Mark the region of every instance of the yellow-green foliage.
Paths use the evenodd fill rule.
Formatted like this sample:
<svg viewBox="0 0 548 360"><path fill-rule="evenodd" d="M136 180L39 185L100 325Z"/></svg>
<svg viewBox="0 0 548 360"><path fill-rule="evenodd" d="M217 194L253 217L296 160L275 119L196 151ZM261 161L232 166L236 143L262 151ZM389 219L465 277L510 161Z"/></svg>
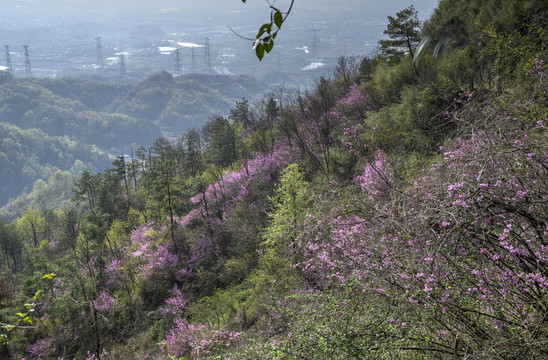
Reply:
<svg viewBox="0 0 548 360"><path fill-rule="evenodd" d="M118 219L114 220L106 234L105 241L105 245L111 248L111 250L116 249L123 245L128 241L130 232L135 229L140 225L142 225L146 223L145 219L143 214L136 211L135 209L131 208L128 214L128 218L124 221L125 220Z"/></svg>
<svg viewBox="0 0 548 360"><path fill-rule="evenodd" d="M271 300L289 293L301 283L301 279L296 269L292 268L288 257L278 255L273 249L264 250L257 267L251 274L247 274L246 279L240 284L223 289L218 289L211 295L191 304L188 311L189 317L193 322L204 323L212 323L218 326L226 325L237 330L245 329L251 325L256 313ZM228 267L241 266L241 263L231 262Z"/></svg>
<svg viewBox="0 0 548 360"><path fill-rule="evenodd" d="M272 246L280 246L285 247L294 236L294 231L292 227L296 225L304 216L309 205L310 201L306 193L307 187L307 183L303 178L303 174L300 172L297 164L294 163L287 166L282 172L278 185L274 191L275 195L270 200L272 204L272 209L269 215L270 221L270 225L266 228L263 236L265 245Z"/></svg>
<svg viewBox="0 0 548 360"><path fill-rule="evenodd" d="M394 66L382 65L377 66L374 78L365 85L365 90L372 95L372 100L374 109L399 101L401 97L401 90L405 85L413 83L416 75L414 74L410 60L406 60Z"/></svg>
<svg viewBox="0 0 548 360"><path fill-rule="evenodd" d="M27 209L20 218L16 219L15 224L20 237L22 238L24 243L37 247L44 235L45 225L45 220L38 209Z"/></svg>

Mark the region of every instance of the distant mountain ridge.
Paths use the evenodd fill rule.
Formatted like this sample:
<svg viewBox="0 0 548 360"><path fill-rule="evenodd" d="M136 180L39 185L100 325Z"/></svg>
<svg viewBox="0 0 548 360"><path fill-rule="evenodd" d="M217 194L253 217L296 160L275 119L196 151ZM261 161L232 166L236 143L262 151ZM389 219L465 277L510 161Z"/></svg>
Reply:
<svg viewBox="0 0 548 360"><path fill-rule="evenodd" d="M4 204L10 197L15 197L25 188L31 188L34 181L51 175L57 170L75 170L74 163L77 159L92 171L100 171L111 162L107 155L115 156L122 153L129 153L131 147L150 146L154 140L161 136L176 136L191 128L199 128L214 114L228 114L234 103L244 97L253 99L266 89L264 84L248 76L190 75L175 77L165 71L151 76L138 84L118 84L83 78L38 79L28 80L10 78L5 72L0 78L0 124L3 130L0 134L0 173L5 174L0 191L0 204ZM65 161L52 160L48 148L57 148L54 156ZM91 155L92 146L102 150L102 155Z"/></svg>

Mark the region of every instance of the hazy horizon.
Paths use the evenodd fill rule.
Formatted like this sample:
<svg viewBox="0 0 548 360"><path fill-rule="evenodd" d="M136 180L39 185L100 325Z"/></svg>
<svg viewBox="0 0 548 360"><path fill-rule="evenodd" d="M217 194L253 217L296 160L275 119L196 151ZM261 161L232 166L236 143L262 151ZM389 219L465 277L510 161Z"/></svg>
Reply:
<svg viewBox="0 0 548 360"><path fill-rule="evenodd" d="M172 71L174 66L173 52L177 44L195 44L205 49L205 38L210 40L208 55L201 52L190 53L188 47L181 50L183 73L195 71L197 61L203 69L206 55L218 74L251 74L262 79L274 80L268 74L279 74L283 63L283 70L292 74L288 77L299 84L311 82L320 70L328 73L330 67L335 66L337 57L343 55L367 56L373 52L387 22L387 16L414 4L420 19L428 18L439 0L395 0L384 2L377 0L346 0L336 4L327 0L296 0L292 12L277 39L274 54L259 63L251 49L251 43L234 35L228 28L247 38L254 38L259 27L269 19L270 8L265 0L248 0L245 4L240 0L110 0L0 0L0 43L11 47L15 76L23 76L24 65L23 44L30 46L30 53L34 75L47 77L91 75L97 65L95 38L101 37L105 64L109 71L116 72L119 52L124 52L129 72L141 79L151 73L165 70ZM275 5L283 11L288 9L291 0L276 0Z"/></svg>
<svg viewBox="0 0 548 360"><path fill-rule="evenodd" d="M124 15L145 12L159 13L166 12L178 12L183 13L187 12L209 14L221 11L225 11L237 13L242 12L254 12L260 20L261 13L268 14L269 10L267 1L261 0L248 0L245 4L240 0L162 0L158 1L146 0L96 0L92 1L86 0L0 0L0 14L8 14L15 11L32 13L78 13L82 16L92 16L106 13L112 15ZM375 13L386 11L386 15L391 14L400 9L405 8L413 4L419 12L419 17L424 18L430 15L431 11L437 6L438 0L419 0L415 1L403 0L392 0L388 2L383 2L376 0L345 0L334 5L332 1L324 0L296 0L293 11L297 13L308 11L331 11L342 12L350 10L357 10ZM277 0L274 5L283 10L288 8L290 0ZM230 22L230 16L226 16L226 21ZM29 16L30 21L33 16Z"/></svg>

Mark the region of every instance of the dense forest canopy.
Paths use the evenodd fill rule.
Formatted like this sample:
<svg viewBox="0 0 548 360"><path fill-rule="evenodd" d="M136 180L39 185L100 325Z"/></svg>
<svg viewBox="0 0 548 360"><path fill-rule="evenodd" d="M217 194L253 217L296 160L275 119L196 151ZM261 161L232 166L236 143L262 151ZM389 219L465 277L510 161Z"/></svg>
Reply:
<svg viewBox="0 0 548 360"><path fill-rule="evenodd" d="M117 156L102 173L82 167L78 177L58 170L50 180L37 182L27 198L17 198L16 210L2 209L12 217L0 223L0 350L4 358L47 359L492 359L548 359L548 187L547 6L544 1L494 0L441 0L434 14L420 26L412 6L388 18L387 36L376 54L359 60L341 57L333 78L321 77L313 89L299 93L277 88L258 101L236 99L227 114L212 114L202 127L190 127L134 149L134 157ZM47 96L51 101L43 110L135 120L138 110L148 114L141 125L155 130L184 118L172 101L179 91L178 79L160 73L146 82L125 90L124 100L84 96L88 86L79 80L37 81L21 93L22 84L5 83L1 114L15 116L20 123L3 127L12 134L23 134L35 118L29 114L34 99ZM72 184L72 200L49 205L63 189L63 184ZM44 130L56 147L77 145ZM20 140L6 145L9 149L40 145ZM171 105L174 117L163 115Z"/></svg>

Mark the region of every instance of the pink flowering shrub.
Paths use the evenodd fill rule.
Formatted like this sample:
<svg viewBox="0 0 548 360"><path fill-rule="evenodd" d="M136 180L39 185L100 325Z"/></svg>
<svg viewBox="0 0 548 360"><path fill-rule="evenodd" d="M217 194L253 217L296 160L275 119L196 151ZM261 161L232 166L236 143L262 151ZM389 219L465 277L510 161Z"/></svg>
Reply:
<svg viewBox="0 0 548 360"><path fill-rule="evenodd" d="M157 230L153 221L140 226L130 233L130 241L125 247L123 253L127 256L126 263L129 263L137 279L146 279L153 274L162 274L169 270L177 267L179 263L179 255L174 253L169 242L165 240L161 230ZM106 270L110 277L109 282L122 276L118 271L123 262L114 258Z"/></svg>
<svg viewBox="0 0 548 360"><path fill-rule="evenodd" d="M170 315L174 316L178 315L187 308L187 303L181 290L180 291L175 283L171 293L171 297L165 300L165 305L159 309L160 313L164 315Z"/></svg>
<svg viewBox="0 0 548 360"><path fill-rule="evenodd" d="M27 360L34 359L40 359L45 358L51 354L55 353L55 338L52 336L46 338L40 339L35 342L27 347L28 355L25 359Z"/></svg>
<svg viewBox="0 0 548 360"><path fill-rule="evenodd" d="M530 75L538 77L541 79L544 79L546 75L545 74L545 61L539 57L536 57L530 69L527 71Z"/></svg>
<svg viewBox="0 0 548 360"><path fill-rule="evenodd" d="M111 311L112 311L118 307L118 301L114 298L106 291L102 291L96 299L91 302L91 303L95 309L101 313L107 313Z"/></svg>
<svg viewBox="0 0 548 360"><path fill-rule="evenodd" d="M405 188L399 187L381 197L346 197L342 202L335 189L332 196L323 196L317 212L308 215L292 246L296 267L304 273L311 284L320 288L343 287L357 279L365 297L380 296L376 301L401 304L402 314L392 322L408 334L404 338L419 338L422 348L433 353L481 354L487 356L500 353L520 357L524 348L529 350L528 358L536 358L545 348L539 340L548 338L548 333L543 330L548 282L548 150L547 132L544 124L519 124L516 118L501 116L489 125L499 125L498 130L477 128L468 137L454 140L443 149L443 158ZM374 170L382 168L382 158L376 158L375 169L366 167L363 175L356 178L364 195L381 193L377 187L388 183L382 178L376 178Z"/></svg>
<svg viewBox="0 0 548 360"><path fill-rule="evenodd" d="M358 84L354 84L350 86L350 87L346 96L337 102L337 109L345 115L356 119L363 119L367 111L371 110L368 100L369 98L359 89Z"/></svg>
<svg viewBox="0 0 548 360"><path fill-rule="evenodd" d="M354 181L360 185L363 196L375 197L385 193L394 187L393 171L391 168L382 152L378 150L374 160L366 164L362 174L355 177Z"/></svg>
<svg viewBox="0 0 548 360"><path fill-rule="evenodd" d="M371 110L369 103L369 98L359 89L357 84L353 84L350 88L348 94L342 99L338 101L336 106L331 111L333 115L338 119L343 132L341 139L346 148L356 155L360 155L369 150L369 146L367 145L362 133L367 130L366 113Z"/></svg>
<svg viewBox="0 0 548 360"><path fill-rule="evenodd" d="M76 345L78 337L74 332L74 327L62 325L54 329L54 333L46 337L37 340L26 347L26 353L22 360L32 360L53 358L57 359L59 355L63 355L63 349L66 345L72 347ZM51 322L51 318L47 316L43 316L40 320L40 324ZM63 359L61 356L59 359Z"/></svg>
<svg viewBox="0 0 548 360"><path fill-rule="evenodd" d="M190 199L196 208L190 211L179 223L182 228L193 231L193 238L185 258L185 265L179 269L179 275L181 279L187 279L193 275L193 269L198 268L205 263L208 268L220 262L219 260L230 256L242 235L234 223L238 218L235 214L240 206L254 208L267 206L266 202L260 203L256 202L256 193L250 194L249 188L261 187L267 189L272 188L275 179L283 168L297 156L281 141L272 153L261 155L247 162L237 171L225 171L217 182L210 184L202 191ZM254 217L263 216L264 210L253 213ZM252 247L244 250L252 253L256 252ZM253 230L258 234L258 229ZM250 217L246 221L251 221Z"/></svg>
<svg viewBox="0 0 548 360"><path fill-rule="evenodd" d="M87 354L86 360L97 360L107 358L109 354L108 353L107 351L103 349L101 353L98 355L101 357L99 357L94 353L92 353L88 351ZM61 358L57 360L63 360Z"/></svg>
<svg viewBox="0 0 548 360"><path fill-rule="evenodd" d="M220 176L220 180L215 183L208 185L204 191L193 196L189 201L197 207L188 213L179 223L183 226L187 226L191 224L195 221L206 219L214 230L218 229L226 219L228 213L235 205L243 201L248 195L248 187L250 183L258 180L269 179L274 175L278 173L293 160L295 160L295 155L281 141L273 152L274 153L258 156L248 161L237 171L226 171Z"/></svg>
<svg viewBox="0 0 548 360"><path fill-rule="evenodd" d="M123 265L124 267L123 261L116 258L113 258L110 263L106 266L105 271L106 274L108 279L106 283L107 287L113 285L119 280L123 279L122 271Z"/></svg>
<svg viewBox="0 0 548 360"><path fill-rule="evenodd" d="M226 353L240 343L242 338L242 333L238 332L231 332L220 330L216 330L202 324L192 324L185 320L180 318L175 320L174 326L160 343L162 349L166 354L177 357L186 357L190 359L199 359L209 357L216 355L218 356Z"/></svg>

